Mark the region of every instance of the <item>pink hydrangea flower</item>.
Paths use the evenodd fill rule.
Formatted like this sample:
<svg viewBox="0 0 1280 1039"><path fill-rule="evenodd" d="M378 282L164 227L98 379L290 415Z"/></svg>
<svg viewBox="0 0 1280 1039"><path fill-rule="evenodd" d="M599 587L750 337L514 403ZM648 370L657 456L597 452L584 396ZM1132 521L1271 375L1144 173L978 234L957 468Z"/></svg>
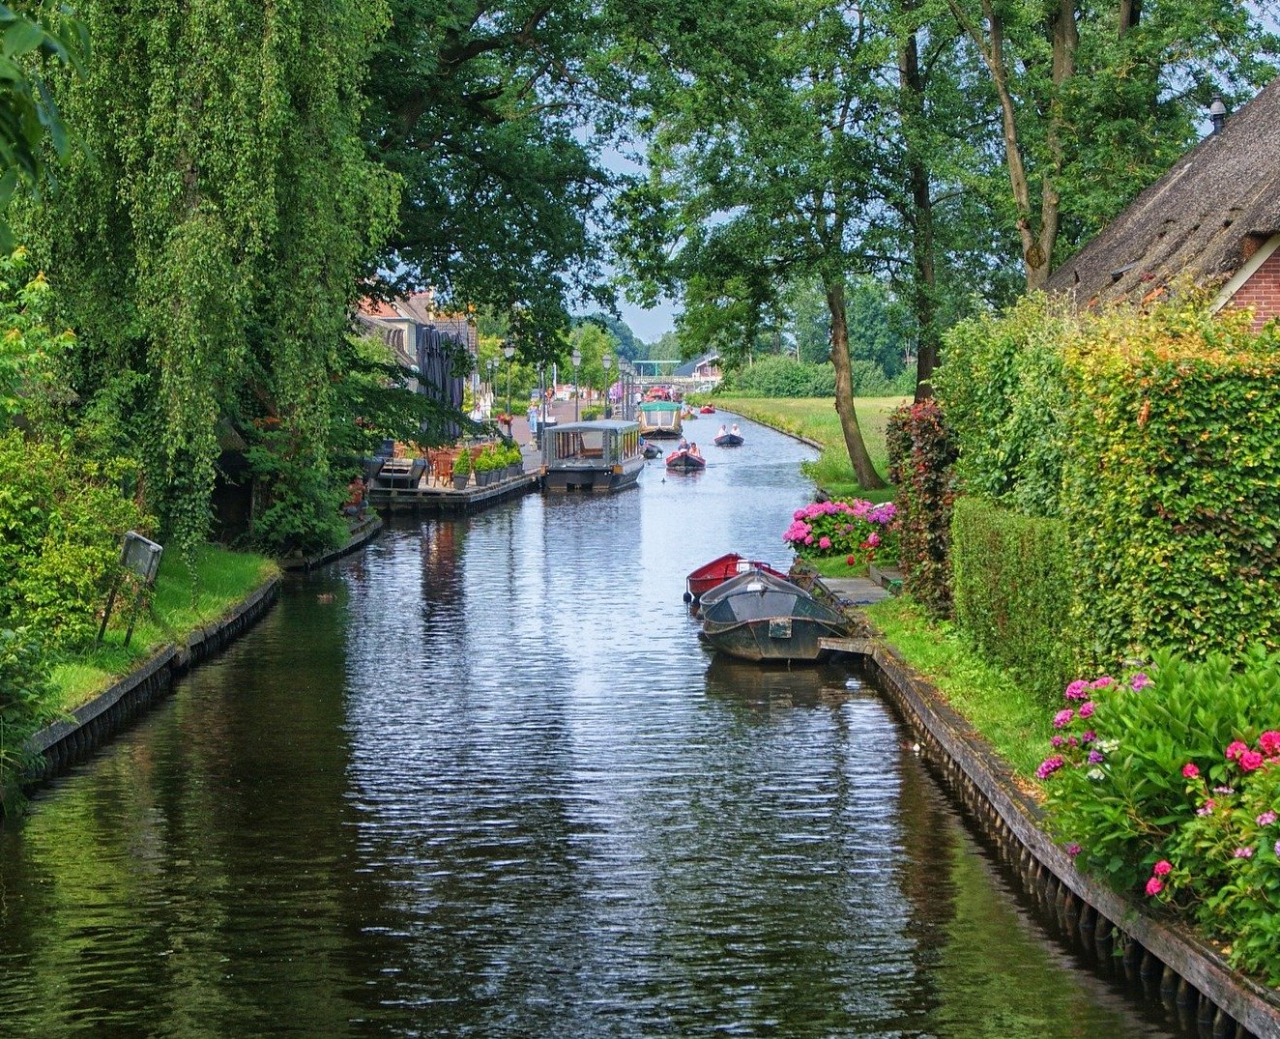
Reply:
<svg viewBox="0 0 1280 1039"><path fill-rule="evenodd" d="M1258 741L1259 747L1262 752L1269 757L1280 754L1280 731L1270 730L1261 734Z"/></svg>
<svg viewBox="0 0 1280 1039"><path fill-rule="evenodd" d="M1197 816L1207 816L1212 814L1217 804L1211 799L1207 799L1204 803L1197 811Z"/></svg>
<svg viewBox="0 0 1280 1039"><path fill-rule="evenodd" d="M830 550L832 543L829 537L824 536L819 539L818 545L821 550Z"/></svg>
<svg viewBox="0 0 1280 1039"><path fill-rule="evenodd" d="M1239 756L1238 763L1241 769L1247 772L1251 772L1259 768L1262 764L1264 760L1263 756L1259 752L1251 750L1247 750Z"/></svg>
<svg viewBox="0 0 1280 1039"><path fill-rule="evenodd" d="M1082 850L1081 845L1073 842L1067 845L1065 849L1068 855L1074 858L1080 854Z"/></svg>
<svg viewBox="0 0 1280 1039"><path fill-rule="evenodd" d="M1148 896L1154 897L1162 892L1164 885L1158 876L1153 876L1148 880L1145 891Z"/></svg>
<svg viewBox="0 0 1280 1039"><path fill-rule="evenodd" d="M1269 826L1276 822L1278 817L1277 812L1269 810L1258 815L1255 820L1257 825L1261 827Z"/></svg>
<svg viewBox="0 0 1280 1039"><path fill-rule="evenodd" d="M1088 756L1088 762L1091 764L1099 764L1105 761L1105 756L1100 752L1096 750L1090 750Z"/></svg>
<svg viewBox="0 0 1280 1039"><path fill-rule="evenodd" d="M1059 755L1054 755L1044 760L1037 769L1036 774L1039 779L1043 780L1064 766L1064 759Z"/></svg>
<svg viewBox="0 0 1280 1039"><path fill-rule="evenodd" d="M880 543L880 539L878 533L873 532L865 539L869 547L877 547Z"/></svg>
<svg viewBox="0 0 1280 1039"><path fill-rule="evenodd" d="M1247 752L1248 748L1246 744L1238 740L1229 744L1225 751L1225 757L1229 760L1237 760L1243 753Z"/></svg>
<svg viewBox="0 0 1280 1039"><path fill-rule="evenodd" d="M1076 680L1068 684L1064 692L1064 697L1070 700L1086 698L1089 686L1087 682L1083 680Z"/></svg>
<svg viewBox="0 0 1280 1039"><path fill-rule="evenodd" d="M1233 854L1235 858L1244 859L1251 858L1253 855L1253 848L1243 846L1236 848Z"/></svg>
<svg viewBox="0 0 1280 1039"><path fill-rule="evenodd" d="M1130 683L1133 691L1137 692L1153 684L1148 675L1142 672L1138 672L1132 678Z"/></svg>
<svg viewBox="0 0 1280 1039"><path fill-rule="evenodd" d="M1071 709L1065 709L1055 714L1052 725L1056 728L1062 728L1070 723L1074 718L1074 711Z"/></svg>
<svg viewBox="0 0 1280 1039"><path fill-rule="evenodd" d="M1185 778L1192 779L1199 777L1200 771L1194 763L1188 763L1182 767L1182 774Z"/></svg>
<svg viewBox="0 0 1280 1039"><path fill-rule="evenodd" d="M1172 866L1170 862L1166 860L1160 860L1153 866L1153 873L1157 876L1167 876L1172 870Z"/></svg>
<svg viewBox="0 0 1280 1039"><path fill-rule="evenodd" d="M1095 710L1095 705L1093 701L1087 701L1079 707L1079 718L1086 718L1091 717Z"/></svg>
<svg viewBox="0 0 1280 1039"><path fill-rule="evenodd" d="M1058 748L1062 746L1065 742L1064 738L1058 734L1054 734L1050 739L1051 746Z"/></svg>
<svg viewBox="0 0 1280 1039"><path fill-rule="evenodd" d="M1099 677L1089 684L1092 689L1105 689L1115 684L1115 679L1107 674Z"/></svg>

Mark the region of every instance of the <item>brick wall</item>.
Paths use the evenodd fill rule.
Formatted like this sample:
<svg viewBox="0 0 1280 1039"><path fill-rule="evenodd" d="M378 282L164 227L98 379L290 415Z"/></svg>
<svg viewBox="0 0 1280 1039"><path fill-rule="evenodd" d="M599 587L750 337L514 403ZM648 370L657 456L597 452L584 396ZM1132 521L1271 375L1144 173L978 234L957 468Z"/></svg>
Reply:
<svg viewBox="0 0 1280 1039"><path fill-rule="evenodd" d="M1239 307L1255 307L1254 328L1259 327L1268 320L1280 315L1280 250L1276 250L1236 293L1232 298L1229 305Z"/></svg>

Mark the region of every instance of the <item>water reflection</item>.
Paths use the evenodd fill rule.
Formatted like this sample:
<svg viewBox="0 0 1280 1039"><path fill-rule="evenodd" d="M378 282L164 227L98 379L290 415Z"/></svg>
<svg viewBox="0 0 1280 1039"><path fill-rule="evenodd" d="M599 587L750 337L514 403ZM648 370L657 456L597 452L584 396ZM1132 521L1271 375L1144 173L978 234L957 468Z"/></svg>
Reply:
<svg viewBox="0 0 1280 1039"><path fill-rule="evenodd" d="M713 454L698 481L672 481L651 464L638 491L611 498L529 498L467 520L400 522L365 553L293 586L265 623L110 750L38 797L30 820L0 831L0 1011L9 1034L583 1037L612 1036L1151 1036L1168 1034L1046 941L920 764L891 711L854 676L836 666L765 670L708 656L682 603L684 574L724 551L777 559L790 513L807 493L795 467L807 449L753 426L745 448Z"/></svg>

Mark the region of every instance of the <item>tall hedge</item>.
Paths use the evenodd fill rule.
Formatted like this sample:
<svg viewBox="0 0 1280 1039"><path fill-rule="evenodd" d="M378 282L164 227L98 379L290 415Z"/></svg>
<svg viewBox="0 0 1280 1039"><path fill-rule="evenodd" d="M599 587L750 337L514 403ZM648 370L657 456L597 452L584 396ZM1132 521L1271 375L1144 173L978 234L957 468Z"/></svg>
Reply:
<svg viewBox="0 0 1280 1039"><path fill-rule="evenodd" d="M1074 401L1070 446L1064 469L1063 506L1069 521L1078 598L1073 624L1101 663L1128 655L1144 657L1156 646L1177 646L1196 656L1214 649L1235 650L1255 642L1280 647L1280 337L1273 326L1252 334L1248 315L1226 312L1214 317L1193 303L1157 309L1153 314L1118 313L1090 322L1089 335L1066 352L1065 372Z"/></svg>
<svg viewBox="0 0 1280 1039"><path fill-rule="evenodd" d="M1068 616L1073 600L1067 526L1063 520L1024 516L978 497L964 496L954 503L951 532L952 591L956 623L969 634L985 657L1000 663L1050 701L1076 673L1072 642L1064 637L1063 619Z"/></svg>
<svg viewBox="0 0 1280 1039"><path fill-rule="evenodd" d="M905 590L937 617L949 617L951 612L950 564L949 559L951 515L955 494L953 467L957 453L936 401L928 400L896 410L891 416L886 429L890 479L896 488L895 498L900 526L900 565L903 572Z"/></svg>

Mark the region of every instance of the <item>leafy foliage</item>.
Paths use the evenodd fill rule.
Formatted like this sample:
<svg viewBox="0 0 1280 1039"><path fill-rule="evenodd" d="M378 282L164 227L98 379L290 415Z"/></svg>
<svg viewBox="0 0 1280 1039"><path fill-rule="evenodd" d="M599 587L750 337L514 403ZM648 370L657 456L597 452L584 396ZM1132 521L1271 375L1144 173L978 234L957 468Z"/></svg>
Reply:
<svg viewBox="0 0 1280 1039"><path fill-rule="evenodd" d="M943 364L934 372L933 385L957 445L956 475L966 492L974 493L1030 516L1057 516L1070 401L1062 371L1063 348L1079 330L1075 322L1052 312L1044 297L1026 297L1000 314L986 313L957 323L944 336Z"/></svg>
<svg viewBox="0 0 1280 1039"><path fill-rule="evenodd" d="M26 742L48 716L50 709L51 689L48 677L47 662L42 646L30 628L11 628L0 626L0 815L9 812L20 803L19 782L31 762L29 753L25 748Z"/></svg>
<svg viewBox="0 0 1280 1039"><path fill-rule="evenodd" d="M878 558L896 560L898 555L897 540L896 509L892 503L875 504L864 499L834 500L812 503L794 512L793 522L782 536L802 559L843 558L848 567L863 571Z"/></svg>
<svg viewBox="0 0 1280 1039"><path fill-rule="evenodd" d="M739 368L727 373L716 392L767 397L808 398L835 397L836 373L831 364L799 363L786 357L774 355L759 358L749 366ZM909 376L890 381L876 363L864 360L851 362L850 367L855 395L865 397L904 396L910 394Z"/></svg>
<svg viewBox="0 0 1280 1039"><path fill-rule="evenodd" d="M892 415L886 432L889 454L890 482L896 486L895 500L900 531L900 561L906 591L936 617L948 617L951 612L950 532L952 509L956 495L954 471L956 449L937 402L930 400L901 408Z"/></svg>
<svg viewBox="0 0 1280 1039"><path fill-rule="evenodd" d="M386 7L380 2L335 6L316 0L266 6L240 0L188 9L150 2L123 9L105 0L85 0L79 11L96 45L82 80L58 76L57 101L92 153L70 161L58 195L47 199L28 221L33 249L58 277L60 316L82 336L69 379L82 402L101 416L112 407L117 435L142 466L147 504L159 515L167 540L189 547L205 534L219 448L217 428L223 417L246 429L263 420L280 431L255 454L263 480L293 479L275 498L309 499L311 516L324 507L335 368L359 274L388 230L396 199L394 180L367 160L359 134L362 77L372 40L385 28Z"/></svg>
<svg viewBox="0 0 1280 1039"><path fill-rule="evenodd" d="M1275 810L1280 796L1280 657L1256 645L1241 657L1212 652L1198 663L1172 651L1157 652L1149 669L1119 681L1109 676L1066 686L1067 705L1054 716L1053 752L1041 766L1051 826L1087 870L1107 879L1115 888L1177 905L1190 914L1211 937L1221 938L1234 965L1261 975L1272 985L1280 979L1280 946L1273 940L1280 929L1280 833Z"/></svg>
<svg viewBox="0 0 1280 1039"><path fill-rule="evenodd" d="M1069 518L1078 602L1072 618L1088 652L1103 662L1145 655L1154 647L1179 646L1194 657L1216 649L1240 650L1253 643L1280 646L1280 596L1275 593L1280 570L1280 380L1280 333L1273 325L1253 334L1248 313L1223 312L1213 317L1195 299L1158 308L1147 316L1122 311L1091 322L1087 334L1067 352L1066 371L1074 400L1064 483L1064 514Z"/></svg>
<svg viewBox="0 0 1280 1039"><path fill-rule="evenodd" d="M57 359L74 343L74 336L68 331L53 333L48 326L46 316L52 302L50 285L41 273L30 277L31 258L25 249L19 249L10 254L0 256L0 422L5 422L21 412L40 414L57 394Z"/></svg>
<svg viewBox="0 0 1280 1039"><path fill-rule="evenodd" d="M966 494L955 501L952 518L951 539L952 592L955 621L987 658L1000 664L1046 700L1055 695L1074 673L1073 646L1062 630L1062 618L1068 615L1073 600L1066 525L1062 520L1027 517Z"/></svg>

